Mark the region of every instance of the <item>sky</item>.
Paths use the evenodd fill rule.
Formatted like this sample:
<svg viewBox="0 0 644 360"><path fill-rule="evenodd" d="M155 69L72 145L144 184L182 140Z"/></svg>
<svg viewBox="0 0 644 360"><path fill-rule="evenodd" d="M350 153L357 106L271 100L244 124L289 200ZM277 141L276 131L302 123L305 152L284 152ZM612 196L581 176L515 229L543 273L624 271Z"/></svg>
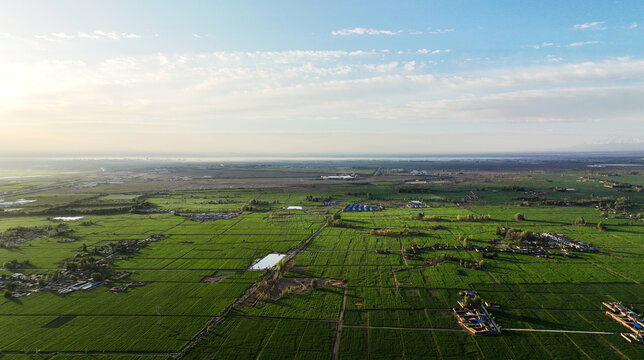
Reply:
<svg viewBox="0 0 644 360"><path fill-rule="evenodd" d="M0 154L76 155L111 154L439 154L509 152L537 152L604 149L644 149L644 1L577 0L559 1L346 1L67 1L0 0Z"/></svg>

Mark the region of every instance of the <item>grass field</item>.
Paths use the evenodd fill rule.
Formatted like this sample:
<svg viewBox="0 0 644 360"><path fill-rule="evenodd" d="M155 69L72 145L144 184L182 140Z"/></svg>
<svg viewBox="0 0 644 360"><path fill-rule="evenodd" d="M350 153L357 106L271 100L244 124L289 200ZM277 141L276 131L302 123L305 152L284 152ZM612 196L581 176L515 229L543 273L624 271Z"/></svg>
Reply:
<svg viewBox="0 0 644 360"><path fill-rule="evenodd" d="M73 242L54 236L44 236L0 249L0 263L29 261L29 267L2 269L5 291L14 274L50 274L67 272L67 262L87 252L127 240L144 240L157 233L163 237L132 253L111 257L101 275L129 272L126 278L108 281L95 288L64 295L42 291L19 297L6 296L0 300L1 358L48 359L162 359L179 353L186 359L426 359L431 358L516 359L644 359L644 346L628 343L618 334L627 330L604 314L601 302L618 300L640 312L644 310L644 223L624 214L641 212L644 200L641 193L606 188L596 181L579 181L585 172L566 174L500 174L477 181L429 184L421 189L400 191L401 182L383 181L355 184L323 184L286 190L249 188L133 192L103 191L101 187L65 193L54 191L19 196L33 200L22 213L0 215L0 232L17 227L56 225L49 212L60 209L59 217L90 210L82 220L67 222ZM560 256L558 250L549 250L550 258L500 250L511 248L495 231L503 226L533 233L557 233L594 246L598 252L576 252L574 257ZM484 300L501 306L489 310L503 331L501 337L472 336L459 326L451 312L463 289L475 290ZM251 298L273 279L318 279L322 285L283 290L277 297L248 304L242 301ZM584 201L598 197L614 199L628 195L627 212L608 213ZM288 254L290 260L276 270L250 271L252 263L270 253ZM251 203L254 207L233 218L206 222L190 220L190 214L198 212L238 212ZM350 203L383 204L383 212L340 212ZM150 214L117 210L145 200L149 208L174 211ZM30 182L3 184L1 191L21 191L50 182ZM641 176L625 175L608 177L619 182L641 185ZM407 209L409 199L423 200L429 208ZM486 258L475 247L493 247L498 255ZM342 226L331 226L325 217L340 213ZM322 205L327 196L340 203L329 206ZM485 263L481 268L466 268L467 262ZM538 199L525 200L529 191L538 193ZM412 245L424 249L410 257ZM108 290L122 285L126 291L114 293ZM602 220L607 230L600 231L595 225ZM525 220L515 221L515 213L523 213ZM587 225L572 225L581 216ZM286 206L302 206L303 210L287 210ZM109 213L90 212L98 209L111 209ZM575 188L564 193L553 188ZM470 214L474 221L461 221ZM546 201L570 202L565 205Z"/></svg>

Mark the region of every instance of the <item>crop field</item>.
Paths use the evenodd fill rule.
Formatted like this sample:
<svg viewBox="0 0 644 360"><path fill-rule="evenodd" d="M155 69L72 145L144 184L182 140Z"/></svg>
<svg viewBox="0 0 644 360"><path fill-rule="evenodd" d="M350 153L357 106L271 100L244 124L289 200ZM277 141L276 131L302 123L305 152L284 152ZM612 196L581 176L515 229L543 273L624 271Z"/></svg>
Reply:
<svg viewBox="0 0 644 360"><path fill-rule="evenodd" d="M213 170L213 176L228 180L246 174L279 180L278 174L302 180L300 185L289 187L208 188L202 184L184 189L129 183L75 189L53 175L45 181L15 180L0 185L5 201L34 200L14 211L0 210L0 284L5 295L0 301L0 358L35 359L400 359L461 358L484 359L644 359L644 345L629 343L618 334L628 330L604 313L603 301L619 301L637 312L644 312L644 237L642 177L631 171L601 175L580 170L565 172L506 172L459 175L455 172L430 178L421 185L394 177L366 177L377 169L359 169L365 178L352 182L323 182L310 169L256 170L240 166L229 171ZM471 335L457 321L453 313L464 290L477 292L501 330L498 336ZM558 234L581 245L577 248L532 244L543 234ZM272 253L286 255L285 260L266 270L249 270L259 260ZM347 204L381 205L376 211L345 211ZM90 288L63 291L85 281ZM422 202L426 208L410 208L411 199ZM598 180L615 182L617 186L607 187ZM79 217L68 221L54 220L59 217Z"/></svg>

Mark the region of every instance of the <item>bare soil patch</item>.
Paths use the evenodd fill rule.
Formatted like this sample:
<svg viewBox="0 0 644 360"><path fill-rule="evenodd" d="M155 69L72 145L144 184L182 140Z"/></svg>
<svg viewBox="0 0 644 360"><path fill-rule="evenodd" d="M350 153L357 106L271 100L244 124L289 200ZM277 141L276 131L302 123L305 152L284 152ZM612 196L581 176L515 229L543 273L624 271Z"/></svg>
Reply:
<svg viewBox="0 0 644 360"><path fill-rule="evenodd" d="M242 305L244 307L248 307L261 306L267 303L276 301L284 297L296 295L305 291L313 290L312 281L316 281L316 288L341 287L345 287L346 283L341 280L325 278L293 277L283 277L275 281L271 280L266 285L261 287L246 299Z"/></svg>
<svg viewBox="0 0 644 360"><path fill-rule="evenodd" d="M218 276L208 276L204 277L201 281L203 283L216 283L228 277L228 275L222 275Z"/></svg>

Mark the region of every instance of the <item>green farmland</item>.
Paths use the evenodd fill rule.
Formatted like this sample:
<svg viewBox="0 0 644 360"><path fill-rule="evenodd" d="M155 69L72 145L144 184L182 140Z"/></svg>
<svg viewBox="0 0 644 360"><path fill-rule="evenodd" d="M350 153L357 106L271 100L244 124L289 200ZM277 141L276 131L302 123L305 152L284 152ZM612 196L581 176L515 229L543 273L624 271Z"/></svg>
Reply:
<svg viewBox="0 0 644 360"><path fill-rule="evenodd" d="M605 179L623 184L612 188L592 179L602 177L579 170L572 172L445 175L440 181L409 184L394 176L369 176L375 169L365 169L361 181L325 182L310 179L293 186L186 186L128 183L81 188L65 187L32 191L43 182L24 181L1 186L6 201L34 199L14 211L0 211L0 258L3 296L0 301L0 358L33 359L464 359L644 359L644 345L627 342L620 334L629 330L606 315L602 301L618 301L640 313L644 312L644 199L641 174L610 174ZM453 313L463 290L472 291L489 304L490 314L502 331L498 336L472 335L459 325ZM538 234L559 234L582 245L577 248L545 245ZM271 253L287 255L277 266L258 271L248 270L256 261ZM349 204L381 206L373 211L350 211ZM92 285L89 289L64 290L83 280ZM411 200L422 202L426 208L410 208ZM56 216L80 217L69 221L54 220Z"/></svg>

